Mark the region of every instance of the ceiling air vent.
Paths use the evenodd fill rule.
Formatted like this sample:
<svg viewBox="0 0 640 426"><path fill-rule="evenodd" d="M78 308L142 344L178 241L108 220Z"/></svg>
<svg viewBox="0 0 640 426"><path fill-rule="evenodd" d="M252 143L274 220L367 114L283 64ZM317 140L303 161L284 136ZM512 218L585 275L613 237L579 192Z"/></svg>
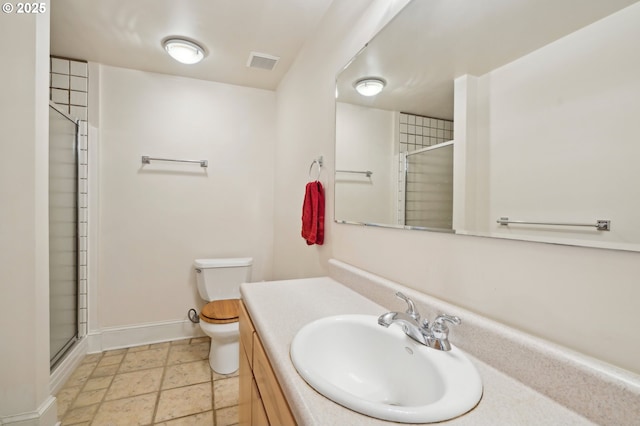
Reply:
<svg viewBox="0 0 640 426"><path fill-rule="evenodd" d="M251 52L247 64L248 67L253 68L258 68L268 70L273 70L280 58L279 57L267 54L255 52Z"/></svg>

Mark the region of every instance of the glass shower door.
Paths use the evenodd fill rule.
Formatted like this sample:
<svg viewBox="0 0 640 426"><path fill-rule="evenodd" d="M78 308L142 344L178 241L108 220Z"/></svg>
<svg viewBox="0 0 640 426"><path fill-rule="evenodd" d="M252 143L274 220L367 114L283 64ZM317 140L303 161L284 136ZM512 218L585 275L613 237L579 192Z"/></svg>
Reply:
<svg viewBox="0 0 640 426"><path fill-rule="evenodd" d="M405 169L406 175L405 182L405 225L446 230L452 230L453 208L453 142L448 142L406 153Z"/></svg>
<svg viewBox="0 0 640 426"><path fill-rule="evenodd" d="M78 170L77 125L71 118L57 109L54 105L50 105L49 116L49 224L50 302L50 362L52 367L60 360L77 339L78 333Z"/></svg>

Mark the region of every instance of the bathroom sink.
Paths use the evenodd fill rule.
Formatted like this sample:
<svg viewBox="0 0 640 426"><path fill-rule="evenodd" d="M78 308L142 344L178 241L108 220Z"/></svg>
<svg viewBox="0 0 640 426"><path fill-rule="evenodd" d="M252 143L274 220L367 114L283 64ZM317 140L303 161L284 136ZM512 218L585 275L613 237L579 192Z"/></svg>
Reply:
<svg viewBox="0 0 640 426"><path fill-rule="evenodd" d="M451 351L441 351L421 345L406 335L400 326L395 324L387 328L378 325L377 317L369 315L341 315L321 319L310 323L301 328L292 341L290 353L293 364L300 375L308 384L325 397L354 411L380 419L408 423L426 423L443 421L462 415L475 407L482 396L482 383L476 368L461 350L452 345Z"/></svg>

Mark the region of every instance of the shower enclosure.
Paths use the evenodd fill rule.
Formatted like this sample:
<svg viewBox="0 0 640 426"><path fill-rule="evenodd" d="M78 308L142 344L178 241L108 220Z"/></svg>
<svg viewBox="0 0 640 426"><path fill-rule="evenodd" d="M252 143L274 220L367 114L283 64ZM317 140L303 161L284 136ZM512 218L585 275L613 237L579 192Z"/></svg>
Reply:
<svg viewBox="0 0 640 426"><path fill-rule="evenodd" d="M50 364L52 369L77 340L78 336L78 162L78 123L71 118L54 104L50 102L49 118L49 220L50 304Z"/></svg>
<svg viewBox="0 0 640 426"><path fill-rule="evenodd" d="M404 153L405 180L404 185L405 194L404 225L446 230L452 230L453 206L453 142L451 141Z"/></svg>

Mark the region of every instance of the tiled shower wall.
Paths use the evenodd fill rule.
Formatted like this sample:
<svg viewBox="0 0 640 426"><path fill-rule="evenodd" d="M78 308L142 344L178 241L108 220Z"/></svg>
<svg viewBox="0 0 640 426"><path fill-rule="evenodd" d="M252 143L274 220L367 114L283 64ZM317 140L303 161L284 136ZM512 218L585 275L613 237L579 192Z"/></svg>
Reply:
<svg viewBox="0 0 640 426"><path fill-rule="evenodd" d="M419 199L420 194L406 194L406 179L414 181L420 179L416 176L406 176L403 152L410 152L452 140L453 136L453 121L422 116L406 113L399 113L399 131L398 198L398 225L417 225L411 223L407 223L406 218L420 216L420 211L426 203Z"/></svg>
<svg viewBox="0 0 640 426"><path fill-rule="evenodd" d="M78 183L78 209L79 227L78 232L79 240L78 244L79 256L78 260L79 276L78 301L78 337L81 338L87 334L87 274L88 220L88 134L87 130L88 104L88 62L61 58L51 57L50 70L50 99L58 105L72 117L80 120L78 141L80 153L79 158Z"/></svg>

